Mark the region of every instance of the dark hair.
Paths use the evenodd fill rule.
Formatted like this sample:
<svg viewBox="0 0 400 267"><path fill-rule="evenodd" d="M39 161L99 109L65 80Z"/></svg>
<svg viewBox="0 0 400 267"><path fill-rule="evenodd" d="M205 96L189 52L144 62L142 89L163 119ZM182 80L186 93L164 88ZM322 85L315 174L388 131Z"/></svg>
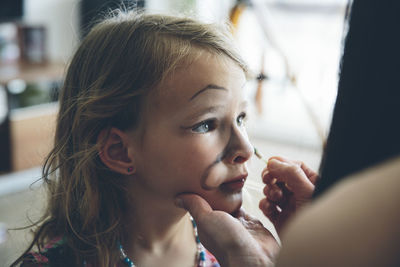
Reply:
<svg viewBox="0 0 400 267"><path fill-rule="evenodd" d="M350 18L349 29L345 42L344 51L342 59L338 93L329 135L320 168L321 179L316 188L315 196L319 195L332 185L346 176L400 154L400 37L399 33L400 21L400 1L394 0L355 0L353 4Z"/></svg>

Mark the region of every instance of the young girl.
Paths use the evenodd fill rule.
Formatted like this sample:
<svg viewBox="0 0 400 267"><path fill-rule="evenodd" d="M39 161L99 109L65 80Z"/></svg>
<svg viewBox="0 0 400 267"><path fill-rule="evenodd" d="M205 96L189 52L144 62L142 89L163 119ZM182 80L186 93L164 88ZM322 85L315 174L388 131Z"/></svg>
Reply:
<svg viewBox="0 0 400 267"><path fill-rule="evenodd" d="M241 191L247 176L246 161L254 154L244 127L246 111L243 88L246 70L245 65L234 49L228 32L215 26L203 24L191 19L127 12L114 16L95 26L81 44L70 64L61 95L54 147L44 165L43 177L49 190L48 208L29 248L12 266L32 266L219 266L216 260L200 243L194 222L187 212L173 204L177 194L188 192L196 193L206 199L214 209L233 213L240 208L242 201ZM37 252L29 252L35 245Z"/></svg>

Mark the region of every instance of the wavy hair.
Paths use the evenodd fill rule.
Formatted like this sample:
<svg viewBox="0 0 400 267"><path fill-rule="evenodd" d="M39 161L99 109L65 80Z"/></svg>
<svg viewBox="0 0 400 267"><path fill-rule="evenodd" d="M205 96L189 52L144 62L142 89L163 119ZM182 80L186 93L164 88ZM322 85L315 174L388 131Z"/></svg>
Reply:
<svg viewBox="0 0 400 267"><path fill-rule="evenodd" d="M124 176L111 171L104 166L97 155L102 141L97 141L100 131L114 127L124 130L132 129L139 124L142 101L150 90L154 88L180 64L192 56L195 49L205 50L214 54L226 56L234 61L247 73L246 65L232 45L229 29L220 25L202 23L190 18L159 15L151 15L130 11L114 14L92 28L77 50L69 66L59 100L59 111L57 119L54 146L46 159L43 169L43 178L47 187L49 196L47 210L37 226L33 240L24 254L36 247L40 252L48 241L61 236L65 238L73 264L81 265L83 261L90 261L101 267L114 266L119 259L117 243L123 239L123 220L126 207L126 189ZM23 254L12 266L25 259Z"/></svg>

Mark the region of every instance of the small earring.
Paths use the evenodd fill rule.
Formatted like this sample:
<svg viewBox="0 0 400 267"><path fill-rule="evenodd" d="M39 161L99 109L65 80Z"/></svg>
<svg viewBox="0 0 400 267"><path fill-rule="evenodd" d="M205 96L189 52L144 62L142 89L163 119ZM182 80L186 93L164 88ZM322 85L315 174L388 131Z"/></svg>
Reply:
<svg viewBox="0 0 400 267"><path fill-rule="evenodd" d="M133 171L133 167L128 167L127 170L128 173L131 173Z"/></svg>

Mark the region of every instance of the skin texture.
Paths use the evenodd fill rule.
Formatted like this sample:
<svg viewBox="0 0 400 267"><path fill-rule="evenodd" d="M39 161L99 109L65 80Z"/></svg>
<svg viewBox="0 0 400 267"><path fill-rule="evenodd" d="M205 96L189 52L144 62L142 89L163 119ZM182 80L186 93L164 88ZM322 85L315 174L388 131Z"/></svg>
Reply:
<svg viewBox="0 0 400 267"><path fill-rule="evenodd" d="M198 223L199 231L201 239L217 257L224 266L273 266L280 249L279 245L271 234L257 219L253 218L241 210L232 216L223 212L212 210L205 201L198 196L191 194L179 195L179 200L177 204L188 210ZM318 175L301 162L291 160L281 157L271 157L262 174L265 185L264 191L265 197L260 202L259 208L273 223L279 234L290 219L310 201Z"/></svg>
<svg viewBox="0 0 400 267"><path fill-rule="evenodd" d="M348 267L357 266L400 266L400 257L398 251L400 244L400 214L398 207L400 196L399 192L400 184L400 158L398 157L379 165L372 167L348 177L306 208L288 224L282 236L283 247L278 259L276 266L344 266Z"/></svg>
<svg viewBox="0 0 400 267"><path fill-rule="evenodd" d="M126 176L128 184L128 209L124 223L126 228L126 241L122 243L126 252L138 266L191 266L195 260L196 248L192 226L186 211L174 205L176 195L184 193L193 193L202 197L211 205L212 209L224 211L224 214L237 213L242 204L242 186L247 176L247 162L253 154L253 149L249 141L244 125L247 103L244 96L245 75L242 69L230 59L199 50L194 52L191 61L185 62L148 94L145 100L138 127L133 130L124 131L114 128L110 128L110 133L100 153L100 157L107 167ZM239 181L232 186L231 180Z"/></svg>
<svg viewBox="0 0 400 267"><path fill-rule="evenodd" d="M383 164L356 174L342 182L314 203L308 206L290 222L283 232L282 241L284 245L278 257L276 258L279 249L270 234L262 229L256 222L242 213L235 218L223 212L215 211L202 199L198 196L191 194L180 195L177 204L189 211L198 223L199 233L204 243L208 245L224 267L251 266L399 266L400 260L398 252L400 232L398 228L400 217L398 210L399 196L399 184L400 158L398 157ZM294 176L296 180L302 176Z"/></svg>
<svg viewBox="0 0 400 267"><path fill-rule="evenodd" d="M271 157L268 161L267 165L263 171L262 176L265 186L263 191L265 196L259 203L259 207L263 212L273 223L279 234L288 221L301 209L310 201L315 188L315 184L318 178L318 174L313 171L302 162L280 157Z"/></svg>
<svg viewBox="0 0 400 267"><path fill-rule="evenodd" d="M138 129L128 134L133 142L127 146L128 154L135 162L136 168L134 188L153 197L172 204L175 196L179 193L186 192L196 193L205 198L214 209L223 210L229 213L236 211L242 204L242 190L232 190L222 184L240 177L247 177L247 169L246 162L252 155L252 148L249 142L244 125L247 104L244 98L243 86L245 82L244 72L231 60L203 52L187 67L178 68L173 75L158 87L148 98L148 102L145 106L143 122Z"/></svg>
<svg viewBox="0 0 400 267"><path fill-rule="evenodd" d="M260 221L247 214L242 210L237 211L233 216L225 212L213 210L207 202L199 196L194 194L182 194L177 197L176 205L189 211L196 221L198 226L199 236L205 246L215 255L222 267L240 267L244 266L261 267L272 267L280 249L278 244L272 234L264 227Z"/></svg>

